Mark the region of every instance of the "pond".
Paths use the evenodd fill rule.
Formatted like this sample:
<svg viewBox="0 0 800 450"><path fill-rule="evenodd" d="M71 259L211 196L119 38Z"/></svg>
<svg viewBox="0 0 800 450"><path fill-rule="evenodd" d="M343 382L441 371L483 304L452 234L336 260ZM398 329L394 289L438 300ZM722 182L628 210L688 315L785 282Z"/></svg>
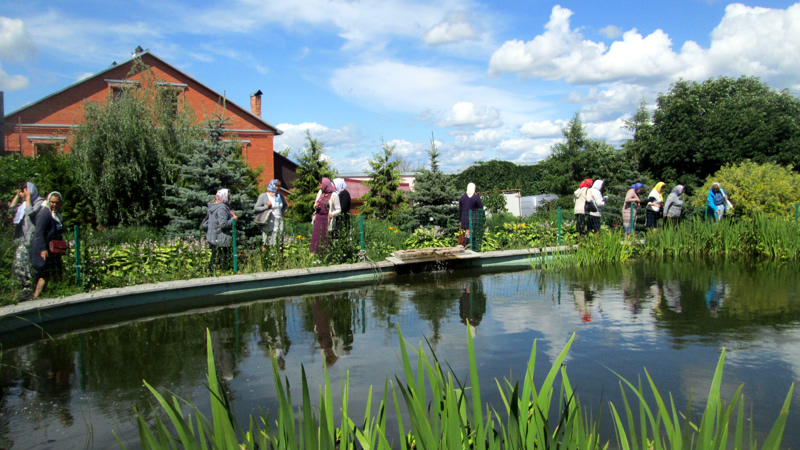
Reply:
<svg viewBox="0 0 800 450"><path fill-rule="evenodd" d="M112 430L131 448L139 447L132 406L147 410L154 400L142 385L142 379L193 401L202 409L207 408L205 329L210 329L219 371L232 400L235 413L241 422L261 409L275 411L276 403L269 348L296 390L303 364L315 393L322 380L324 354L327 360L335 393L344 370L350 372L350 409L358 419L363 415L369 385L380 396L386 376L400 373L398 327L415 347L427 337L441 362L446 360L461 379L467 378L467 332L474 336L484 399L501 408L494 379L522 375L534 340L538 338L537 385L573 332L577 336L566 361L567 371L583 405L597 411L603 401L602 439L614 440L607 402L620 403L619 382L612 370L634 382L647 369L662 393L671 392L682 411L691 397L694 407L702 407L721 351L727 349L722 395L729 398L742 382L748 409L751 404L759 442L774 422L788 389L800 372L800 266L793 264L748 264L698 261L655 264L644 263L551 273L527 272L492 274L450 272L399 277L378 285L317 295L274 299L145 319L50 338L2 352L2 400L0 404L0 448L115 448ZM782 448L800 446L800 421L793 411L788 420ZM792 407L798 408L800 394L795 394Z"/></svg>

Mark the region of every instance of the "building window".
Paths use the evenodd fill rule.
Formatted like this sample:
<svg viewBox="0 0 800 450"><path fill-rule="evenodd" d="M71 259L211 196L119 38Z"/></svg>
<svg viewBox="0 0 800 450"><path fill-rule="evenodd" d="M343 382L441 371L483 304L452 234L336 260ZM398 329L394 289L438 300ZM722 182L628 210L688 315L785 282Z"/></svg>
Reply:
<svg viewBox="0 0 800 450"><path fill-rule="evenodd" d="M56 154L61 148L60 144L54 143L35 143L34 146L36 156L45 155L49 155Z"/></svg>
<svg viewBox="0 0 800 450"><path fill-rule="evenodd" d="M158 91L160 100L164 111L173 119L177 116L178 108L178 98L180 94L179 90L166 87L160 87Z"/></svg>
<svg viewBox="0 0 800 450"><path fill-rule="evenodd" d="M130 86L113 86L111 87L112 93L112 99L116 101L122 98L129 93L129 92L131 88Z"/></svg>

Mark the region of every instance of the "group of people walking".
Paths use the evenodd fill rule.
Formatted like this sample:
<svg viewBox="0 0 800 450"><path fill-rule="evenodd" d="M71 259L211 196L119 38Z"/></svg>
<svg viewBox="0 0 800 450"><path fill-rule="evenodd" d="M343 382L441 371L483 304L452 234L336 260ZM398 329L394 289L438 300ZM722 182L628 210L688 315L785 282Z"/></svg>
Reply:
<svg viewBox="0 0 800 450"><path fill-rule="evenodd" d="M31 297L38 298L48 282L61 274L63 266L60 256L67 251L67 244L63 239L64 226L61 211L63 200L62 195L55 191L43 198L39 196L38 191L32 182L24 182L17 185L16 193L9 207L10 211L14 218L14 238L17 245L13 266L13 272L22 289L20 296L23 300Z"/></svg>
<svg viewBox="0 0 800 450"><path fill-rule="evenodd" d="M662 192L666 183L658 181L646 198L642 196L645 191L643 183L634 183L626 192L622 209L622 220L625 233L631 233L632 227L635 223L638 209L644 206L646 216L645 225L646 229L657 229L661 218L672 223L677 223L682 216L684 201L682 197L685 187L679 184L674 187L665 202ZM597 180L585 179L574 193L576 223L577 231L582 235L590 231L597 232L601 227L602 208L606 205L607 198L602 195L604 180ZM706 216L715 221L721 220L733 207L727 195L718 182L713 184L708 194L706 204Z"/></svg>
<svg viewBox="0 0 800 450"><path fill-rule="evenodd" d="M332 181L326 177L321 180L313 207L312 224L313 228L310 249L310 253L321 253L331 239L349 233L350 223L350 207L351 199L344 179L336 178ZM231 229L233 220L238 218L230 206L229 189L220 189L216 194L215 199L208 203L208 214L202 225L206 232L206 238L212 251L212 255L208 265L209 270L222 267L226 262L224 256L228 252L219 249L232 247ZM266 251L266 247L279 245L282 241L284 232L284 218L288 204L281 191L281 180L273 179L268 185L266 191L259 196L254 206L255 222L260 228L262 233L262 251Z"/></svg>

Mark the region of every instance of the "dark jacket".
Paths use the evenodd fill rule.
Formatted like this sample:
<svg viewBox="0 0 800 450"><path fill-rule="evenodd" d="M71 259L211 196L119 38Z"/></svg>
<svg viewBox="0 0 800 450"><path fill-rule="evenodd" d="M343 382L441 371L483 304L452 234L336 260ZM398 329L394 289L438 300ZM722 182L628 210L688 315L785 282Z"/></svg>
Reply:
<svg viewBox="0 0 800 450"><path fill-rule="evenodd" d="M470 197L465 193L463 193L459 201L459 215L461 228L465 230L470 230L469 215L469 211L474 211L479 209L483 209L482 201L479 195L474 193L472 197Z"/></svg>
<svg viewBox="0 0 800 450"><path fill-rule="evenodd" d="M47 250L49 253L49 243L54 240L63 240L63 226L53 219L50 209L42 208L36 216L35 229L31 243L29 252L30 264L38 270L43 270L46 264L46 260L41 257L41 252ZM58 257L55 255L49 254L48 260Z"/></svg>
<svg viewBox="0 0 800 450"><path fill-rule="evenodd" d="M232 242L232 238L230 234L223 232L226 230L231 229L233 220L230 207L224 203L216 203L212 201L208 203L208 215L202 226L207 230L206 238L209 243L221 247L230 247Z"/></svg>

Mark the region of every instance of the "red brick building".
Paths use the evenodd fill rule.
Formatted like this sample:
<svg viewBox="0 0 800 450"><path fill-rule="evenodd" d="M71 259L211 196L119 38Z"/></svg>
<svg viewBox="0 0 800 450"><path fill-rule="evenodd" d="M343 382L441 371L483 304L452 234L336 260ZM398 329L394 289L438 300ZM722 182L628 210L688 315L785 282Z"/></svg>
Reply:
<svg viewBox="0 0 800 450"><path fill-rule="evenodd" d="M47 152L60 151L69 151L71 131L83 118L83 106L85 101L103 102L122 89L141 83L141 73L128 77L136 58L132 58L126 62L118 64L21 108L4 116L3 136L5 153L18 152L25 156L33 156ZM262 167L261 183L265 185L274 178L282 179L284 186L291 186L296 177L297 164L273 151L273 138L282 132L261 118L261 90L251 94L250 111L226 99L226 117L231 118L226 128L243 143L242 156L252 168ZM176 90L193 110L199 121L204 119L203 111L212 112L222 101L222 96L148 51L134 54L153 70L159 86Z"/></svg>

